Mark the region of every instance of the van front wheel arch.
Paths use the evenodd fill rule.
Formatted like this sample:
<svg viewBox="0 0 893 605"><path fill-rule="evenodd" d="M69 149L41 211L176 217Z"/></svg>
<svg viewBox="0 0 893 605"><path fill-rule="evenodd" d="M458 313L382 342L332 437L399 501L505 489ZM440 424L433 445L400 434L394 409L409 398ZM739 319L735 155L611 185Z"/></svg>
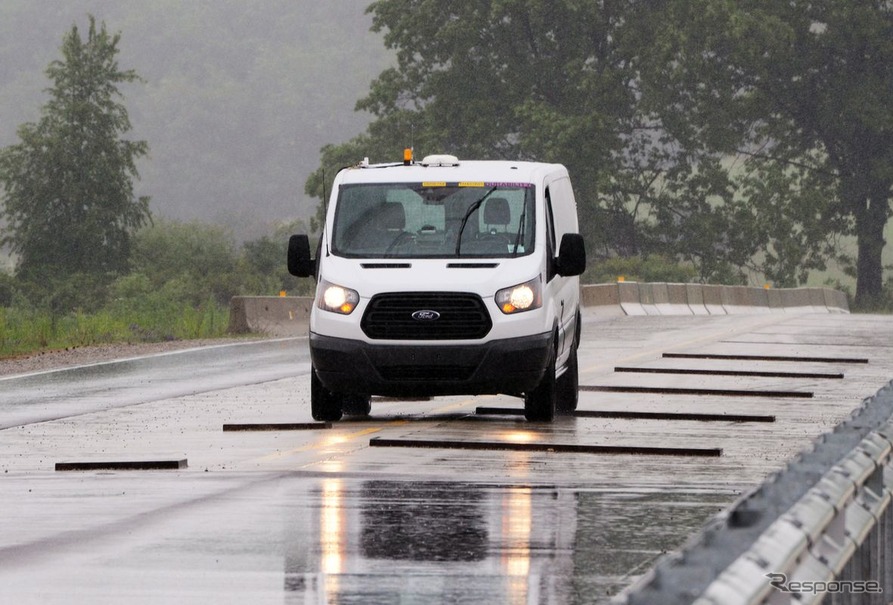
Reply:
<svg viewBox="0 0 893 605"><path fill-rule="evenodd" d="M557 380L557 394L556 409L559 414L572 414L577 408L579 397L579 380L578 357L577 351L580 343L581 327L581 318L578 310L576 317L574 334L569 356L565 366L565 371Z"/></svg>

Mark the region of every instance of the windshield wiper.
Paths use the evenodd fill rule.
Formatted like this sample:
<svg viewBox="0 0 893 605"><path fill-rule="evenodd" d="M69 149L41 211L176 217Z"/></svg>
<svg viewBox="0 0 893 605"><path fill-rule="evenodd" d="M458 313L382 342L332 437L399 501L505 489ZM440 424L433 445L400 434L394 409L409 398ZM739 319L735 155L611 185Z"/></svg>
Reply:
<svg viewBox="0 0 893 605"><path fill-rule="evenodd" d="M472 213L480 207L489 195L496 191L498 187L494 186L489 190L479 199L470 205L463 218L459 229L455 251L455 255L459 258L461 246L462 235L469 219Z"/></svg>
<svg viewBox="0 0 893 605"><path fill-rule="evenodd" d="M526 226L526 215L528 202L525 198L523 209L521 215L519 219L519 226L518 231L516 236L512 253L512 257L517 256L518 249L520 244L521 238L524 233Z"/></svg>

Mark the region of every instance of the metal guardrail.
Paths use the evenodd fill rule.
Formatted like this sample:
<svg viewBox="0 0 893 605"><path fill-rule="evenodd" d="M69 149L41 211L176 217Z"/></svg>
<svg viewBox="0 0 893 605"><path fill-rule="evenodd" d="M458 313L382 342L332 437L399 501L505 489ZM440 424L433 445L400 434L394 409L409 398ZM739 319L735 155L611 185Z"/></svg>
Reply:
<svg viewBox="0 0 893 605"><path fill-rule="evenodd" d="M893 441L893 381L864 402L848 419L818 440L811 451L802 454L705 526L681 551L663 557L654 568L614 600L627 605L656 604L736 605L821 603L833 605L882 605L893 600Z"/></svg>

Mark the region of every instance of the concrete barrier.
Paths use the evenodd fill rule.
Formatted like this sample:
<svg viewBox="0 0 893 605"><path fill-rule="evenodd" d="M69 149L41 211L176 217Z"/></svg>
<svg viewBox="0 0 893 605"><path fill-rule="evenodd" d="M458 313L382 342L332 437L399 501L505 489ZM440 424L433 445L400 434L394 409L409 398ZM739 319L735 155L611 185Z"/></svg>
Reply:
<svg viewBox="0 0 893 605"><path fill-rule="evenodd" d="M747 288L747 299L751 307L756 309L757 313L770 313L768 295L768 289L764 288Z"/></svg>
<svg viewBox="0 0 893 605"><path fill-rule="evenodd" d="M809 303L814 312L826 312L828 309L827 305L825 301L824 292L822 288L807 288L809 299Z"/></svg>
<svg viewBox="0 0 893 605"><path fill-rule="evenodd" d="M805 288L795 288L793 289L785 289L781 290L782 294L782 305L785 310L789 312L795 312L800 313L813 311L810 301L809 291Z"/></svg>
<svg viewBox="0 0 893 605"><path fill-rule="evenodd" d="M685 284L688 305L694 315L710 315L709 310L706 308L704 298L704 286L701 284Z"/></svg>
<svg viewBox="0 0 893 605"><path fill-rule="evenodd" d="M650 285L653 304L655 311L660 315L671 315L675 314L670 306L668 288L666 283L653 283L648 285Z"/></svg>
<svg viewBox="0 0 893 605"><path fill-rule="evenodd" d="M784 311L784 306L782 298L782 290L774 289L768 289L766 293L768 301L768 305L771 312Z"/></svg>
<svg viewBox="0 0 893 605"><path fill-rule="evenodd" d="M642 304L640 297L639 285L635 282L617 282L621 307L625 314L635 316L648 315Z"/></svg>
<svg viewBox="0 0 893 605"><path fill-rule="evenodd" d="M723 298L723 305L727 314L744 314L769 313L769 308L768 297L763 288L750 287L744 286L722 286Z"/></svg>
<svg viewBox="0 0 893 605"><path fill-rule="evenodd" d="M639 301L647 315L659 315L661 314L655 303L653 283L638 283Z"/></svg>
<svg viewBox="0 0 893 605"><path fill-rule="evenodd" d="M581 286L582 305L598 314L639 316L650 315L708 315L780 312L803 313L850 313L845 293L825 288L768 289L754 287L687 284L619 282ZM259 332L279 336L306 335L313 299L309 297L238 296L231 299L229 331L233 333Z"/></svg>
<svg viewBox="0 0 893 605"><path fill-rule="evenodd" d="M308 326L310 311L314 299L310 297L237 296L231 299L230 308L229 331L233 333L265 333L277 336L289 336L306 334Z"/></svg>
<svg viewBox="0 0 893 605"><path fill-rule="evenodd" d="M727 314L723 301L723 286L713 285L704 285L702 289L703 293L704 305L710 315L723 315Z"/></svg>
<svg viewBox="0 0 893 605"><path fill-rule="evenodd" d="M620 282L615 284L582 285L582 298L584 307L596 306L599 314L618 314L616 309L611 309L611 305L619 305L622 313L628 315L652 315L658 313L664 315L701 315L748 314L778 312L807 313L849 313L848 301L845 293L827 288L806 288L776 289L760 287L690 284Z"/></svg>
<svg viewBox="0 0 893 605"><path fill-rule="evenodd" d="M720 287L721 292L722 304L726 314L744 314L751 313L746 304L744 286L724 286Z"/></svg>
<svg viewBox="0 0 893 605"><path fill-rule="evenodd" d="M847 313L849 310L848 300L846 294L842 291L823 288L823 291L826 305L830 312L837 313Z"/></svg>
<svg viewBox="0 0 893 605"><path fill-rule="evenodd" d="M622 316L627 315L621 305L620 290L618 283L608 283L606 284L597 284L591 285L581 288L581 298L583 306L594 310L597 314L601 314L615 316Z"/></svg>
<svg viewBox="0 0 893 605"><path fill-rule="evenodd" d="M667 295L667 302L664 307L667 311L663 314L672 315L690 315L694 313L688 301L687 284L677 283L670 283L665 284Z"/></svg>

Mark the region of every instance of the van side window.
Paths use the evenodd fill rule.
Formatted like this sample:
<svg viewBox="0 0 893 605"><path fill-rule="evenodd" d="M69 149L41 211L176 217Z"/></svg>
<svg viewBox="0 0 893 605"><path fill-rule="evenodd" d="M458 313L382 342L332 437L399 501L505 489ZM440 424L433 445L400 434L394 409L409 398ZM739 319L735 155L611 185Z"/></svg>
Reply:
<svg viewBox="0 0 893 605"><path fill-rule="evenodd" d="M555 225L552 204L550 189L546 187L545 194L547 245L547 271L546 282L550 281L556 274L556 269L554 260L556 256L556 244Z"/></svg>

